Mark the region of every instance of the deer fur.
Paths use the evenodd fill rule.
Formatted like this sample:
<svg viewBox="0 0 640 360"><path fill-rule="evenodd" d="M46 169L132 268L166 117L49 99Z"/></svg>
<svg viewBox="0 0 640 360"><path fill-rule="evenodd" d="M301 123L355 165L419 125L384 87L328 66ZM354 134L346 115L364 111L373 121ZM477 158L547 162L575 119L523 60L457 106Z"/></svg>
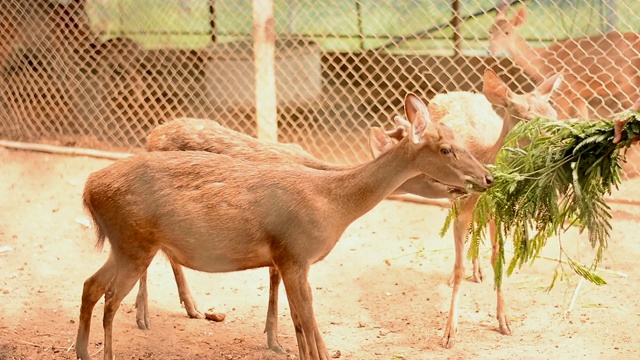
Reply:
<svg viewBox="0 0 640 360"><path fill-rule="evenodd" d="M627 108L640 99L639 87L640 83L640 35L632 32L623 33L615 31L604 34L560 41L543 48L534 48L517 32L517 28L525 23L526 7L519 8L510 20L506 16L506 6L500 6L491 29L489 51L494 56L504 51L509 54L517 65L528 75L538 83L556 73L563 72L565 86L561 87L555 101L559 119L578 117L589 118L588 100L595 97L614 98L620 103L621 108Z"/></svg>
<svg viewBox="0 0 640 360"><path fill-rule="evenodd" d="M446 185L464 188L470 183L485 191L493 181L489 173L469 152L446 125L429 121L428 109L415 95L409 94L405 100L405 109L411 128L406 138L374 160L348 169L337 171L312 169L298 164L258 163L202 151L149 152L118 161L88 177L83 194L83 203L96 225L99 248L108 239L112 249L105 264L84 283L76 344L76 356L83 360L90 358L87 348L93 307L104 294L104 359L114 359L112 335L113 319L123 298L127 295L144 272L157 252L162 251L179 265L206 272L225 272L274 266L282 277L291 310L301 360L326 360L330 358L315 319L308 276L311 264L321 260L331 251L348 225L371 209L408 179L423 173Z"/></svg>

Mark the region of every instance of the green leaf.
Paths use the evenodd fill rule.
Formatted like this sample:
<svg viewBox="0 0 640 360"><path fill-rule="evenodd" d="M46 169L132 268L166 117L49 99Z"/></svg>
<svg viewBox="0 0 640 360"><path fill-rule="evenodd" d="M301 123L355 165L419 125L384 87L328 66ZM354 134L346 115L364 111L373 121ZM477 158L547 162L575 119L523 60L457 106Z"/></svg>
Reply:
<svg viewBox="0 0 640 360"><path fill-rule="evenodd" d="M554 287L559 275L559 272L557 268L554 271L554 275L550 284L545 290L545 291L550 292L553 288Z"/></svg>
<svg viewBox="0 0 640 360"><path fill-rule="evenodd" d="M569 258L568 257L568 262L572 270L587 280L597 285L604 285L607 283L604 279L588 269L587 267L576 262Z"/></svg>

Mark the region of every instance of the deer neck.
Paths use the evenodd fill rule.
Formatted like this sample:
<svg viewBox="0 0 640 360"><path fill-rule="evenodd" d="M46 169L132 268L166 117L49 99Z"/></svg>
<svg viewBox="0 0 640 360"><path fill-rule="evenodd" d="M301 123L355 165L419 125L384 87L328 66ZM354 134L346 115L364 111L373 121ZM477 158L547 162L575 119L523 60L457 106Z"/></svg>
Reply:
<svg viewBox="0 0 640 360"><path fill-rule="evenodd" d="M342 221L349 224L370 210L400 186L403 182L421 173L411 165L416 155L409 146L408 138L401 141L398 145L371 161L333 174L331 178L331 192L334 198L339 200L341 207L335 214Z"/></svg>
<svg viewBox="0 0 640 360"><path fill-rule="evenodd" d="M508 134L515 126L519 121L517 117L513 115L510 109L506 108L504 110L504 116L501 116L503 123L500 135L494 144L489 151L489 155L490 159L486 159L491 163L494 163L498 153L504 144L505 139Z"/></svg>
<svg viewBox="0 0 640 360"><path fill-rule="evenodd" d="M530 46L524 38L518 35L514 39L509 46L508 51L516 64L522 68L526 73L537 81L542 81L547 76L553 72L553 70L547 63L545 59L549 53L546 49L537 49Z"/></svg>

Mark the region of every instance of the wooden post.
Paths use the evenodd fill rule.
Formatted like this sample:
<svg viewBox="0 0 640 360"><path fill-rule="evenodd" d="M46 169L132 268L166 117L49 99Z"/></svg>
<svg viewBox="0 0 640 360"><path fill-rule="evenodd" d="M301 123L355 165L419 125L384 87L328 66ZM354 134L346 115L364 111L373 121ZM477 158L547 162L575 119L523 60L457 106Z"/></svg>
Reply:
<svg viewBox="0 0 640 360"><path fill-rule="evenodd" d="M460 4L459 0L452 0L452 8L453 16L451 21L451 25L453 32L454 57L458 58L462 54L461 50L462 36L461 38L460 27L461 21L459 7L460 9Z"/></svg>
<svg viewBox="0 0 640 360"><path fill-rule="evenodd" d="M617 26L618 21L617 6L617 0L601 0L600 4L601 6L602 21L604 22L602 29L603 32L609 32L615 30Z"/></svg>
<svg viewBox="0 0 640 360"><path fill-rule="evenodd" d="M217 34L216 15L215 0L210 0L208 1L209 5L209 18L210 36L212 44L217 42Z"/></svg>
<svg viewBox="0 0 640 360"><path fill-rule="evenodd" d="M360 0L356 0L355 4L356 6L357 25L358 31L358 35L360 40L359 44L359 48L360 50L364 50L364 46L365 38L363 27L362 9L362 5Z"/></svg>
<svg viewBox="0 0 640 360"><path fill-rule="evenodd" d="M288 20L287 31L292 35L297 35L297 22L298 4L298 0L289 0L288 13Z"/></svg>
<svg viewBox="0 0 640 360"><path fill-rule="evenodd" d="M257 137L266 140L277 141L278 126L277 125L277 105L276 90L275 67L275 35L273 9L273 0L253 0L254 40L253 44L255 73L255 89L257 124Z"/></svg>

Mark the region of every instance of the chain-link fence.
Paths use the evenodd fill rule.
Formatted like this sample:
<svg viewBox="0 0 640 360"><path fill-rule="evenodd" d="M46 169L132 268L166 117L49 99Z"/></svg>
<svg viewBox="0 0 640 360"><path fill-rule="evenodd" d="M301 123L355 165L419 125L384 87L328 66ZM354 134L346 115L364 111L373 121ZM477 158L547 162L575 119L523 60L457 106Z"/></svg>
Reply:
<svg viewBox="0 0 640 360"><path fill-rule="evenodd" d="M278 103L278 134L280 141L295 142L324 159L340 162L364 161L369 158L366 143L366 128L371 125L387 125L392 116L402 111L402 101L408 90L428 99L438 93L455 90L480 91L483 71L491 67L517 92L530 91L536 83L563 68L567 81L556 103L563 115L609 116L636 101L640 44L633 32L640 30L640 0L554 0L520 1L496 11L496 0L274 0L276 43L276 84ZM146 134L156 125L178 117L209 118L251 135L256 128L252 43L252 1L241 0L0 0L0 139L129 150L143 147Z"/></svg>

